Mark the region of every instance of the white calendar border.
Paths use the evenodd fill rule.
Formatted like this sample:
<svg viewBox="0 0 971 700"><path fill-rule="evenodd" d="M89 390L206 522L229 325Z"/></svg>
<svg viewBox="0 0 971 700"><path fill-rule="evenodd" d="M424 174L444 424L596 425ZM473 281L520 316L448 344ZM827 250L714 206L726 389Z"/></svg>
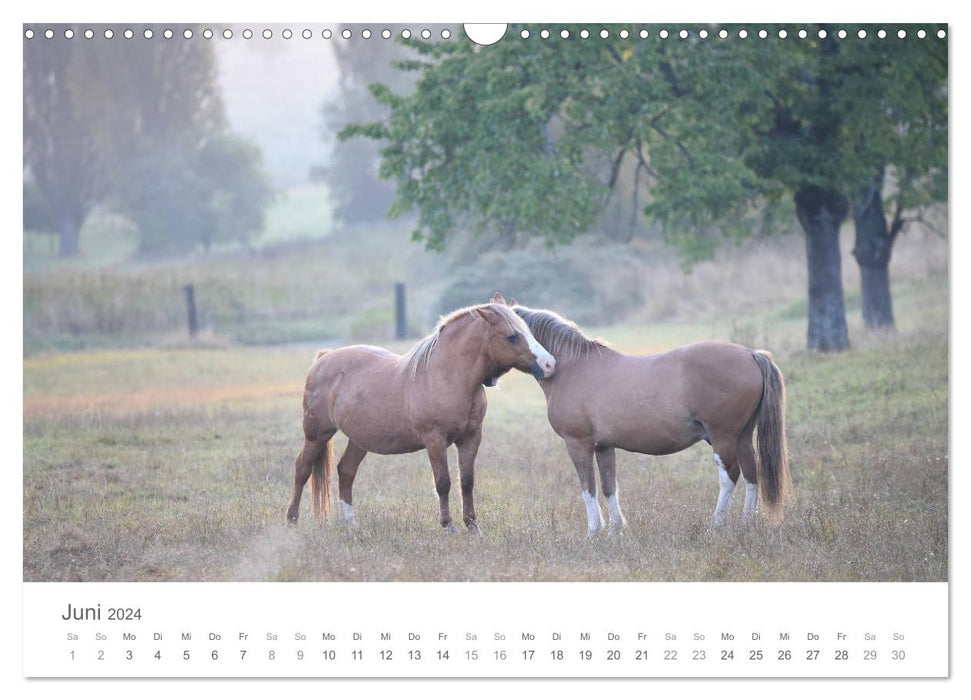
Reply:
<svg viewBox="0 0 971 700"><path fill-rule="evenodd" d="M269 3L236 2L224 7L183 0L170 0L150 8L120 1L76 3L58 0L34 6L4 7L4 40L1 44L3 85L10 93L20 81L20 22L85 18L142 21L177 18L181 21L211 19L275 21L310 19L329 21L386 21L395 19L500 21L511 18L559 21L676 21L806 20L804 7L767 1L755 2L632 5L625 2L596 2L595 11L559 3L551 7L524 8L521 2L495 0L473 7L443 2L402 3L378 2L327 7L323 4L280 0ZM860 681L825 681L822 689L809 682L795 684L779 680L718 682L714 681L652 681L649 687L637 681L580 682L574 681L543 681L543 688L570 698L608 690L684 691L683 682L712 683L707 688L721 697L747 697L785 692L787 696L861 688ZM956 542L967 543L967 521L961 509L952 509L949 544L951 568L951 643L952 679L969 675L953 660L968 658L966 603L955 592L967 579L966 557L959 557ZM940 0L883 8L878 16L837 0L822 0L812 3L812 14L833 21L901 21L954 20L949 3ZM2 405L5 443L9 447L5 512L19 512L22 508L22 403L17 396L8 396ZM308 686L315 681L219 681L219 690L231 692L237 697L265 697L268 692L361 691L365 687L390 691L389 681L329 681L325 688ZM138 681L83 681L83 688L102 697L168 697L173 689L212 692L213 681L142 682ZM17 274L23 256L20 237L11 235L3 239L3 264L12 267L2 278L5 287L4 327L15 328L21 322L22 276ZM75 687L71 681L23 681L17 640L3 646L3 681L19 681L18 689L31 697L60 697ZM3 530L3 599L16 606L22 586L22 520L19 527L9 526ZM486 698L513 688L537 691L535 681L501 681L497 684L444 681L407 681L407 688L420 691L461 692L465 698ZM916 693L953 694L957 683L867 681L867 690L875 689L884 697L911 697ZM970 264L966 238L952 238L952 309L969 295L967 277L953 275L954 266ZM960 425L958 418L967 417L967 372L954 362L951 372L953 425ZM967 495L966 448L952 443L950 492L952 504L960 502L953 494ZM962 192L968 153L962 131L952 130L949 136L954 154L951 165L953 192ZM3 345L4 387L22 386L22 353L15 343ZM952 38L952 76L967 76L968 61L962 35L969 25L954 23L949 27ZM6 141L19 140L3 152L16 152L20 145L21 113L8 106L2 119ZM967 95L952 78L952 125L967 120ZM952 357L968 357L967 325L952 323ZM20 171L9 164L2 172L4 192L19 192ZM951 229L961 231L967 205L952 197ZM21 224L8 206L4 218L8 231ZM7 640L21 637L8 628Z"/></svg>

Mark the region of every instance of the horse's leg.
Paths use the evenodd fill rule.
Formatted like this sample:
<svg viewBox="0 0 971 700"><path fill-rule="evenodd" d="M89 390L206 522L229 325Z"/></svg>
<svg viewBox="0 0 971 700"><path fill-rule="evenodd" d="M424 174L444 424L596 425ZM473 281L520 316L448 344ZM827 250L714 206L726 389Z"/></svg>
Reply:
<svg viewBox="0 0 971 700"><path fill-rule="evenodd" d="M600 473L602 493L606 499L609 518L609 534L620 533L626 522L619 505L615 463L615 447L597 447L595 453Z"/></svg>
<svg viewBox="0 0 971 700"><path fill-rule="evenodd" d="M743 520L744 524L750 524L756 515L759 495L756 467L756 457L751 430L740 434L737 445L737 458L745 486L745 498L743 512Z"/></svg>
<svg viewBox="0 0 971 700"><path fill-rule="evenodd" d="M287 521L292 524L297 522L299 515L299 510L302 493L306 483L311 475L313 464L321 459L333 434L313 440L305 439L304 447L296 458L294 484L291 500L286 512Z"/></svg>
<svg viewBox="0 0 971 700"><path fill-rule="evenodd" d="M368 452L353 442L349 441L337 467L338 475L340 509L343 520L351 527L357 526L352 503L352 487L359 466Z"/></svg>
<svg viewBox="0 0 971 700"><path fill-rule="evenodd" d="M449 503L450 481L447 460L447 444L441 436L434 435L425 437L424 441L434 475L436 491L438 495L440 504L440 525L450 534L458 533L450 514Z"/></svg>
<svg viewBox="0 0 971 700"><path fill-rule="evenodd" d="M714 456L718 469L720 491L713 519L713 525L717 527L725 524L732 496L739 474L739 469L734 442L725 442L714 440L713 445L715 452Z"/></svg>
<svg viewBox="0 0 971 700"><path fill-rule="evenodd" d="M459 461L460 479L463 507L463 521L471 534L481 534L475 514L473 493L474 487L474 463L482 437L481 424L473 431L456 443Z"/></svg>
<svg viewBox="0 0 971 700"><path fill-rule="evenodd" d="M588 534L593 535L602 529L604 524L603 517L597 499L596 485L593 462L593 445L589 442L566 437L565 442L569 455L575 466L581 484L581 494L585 502L588 522Z"/></svg>

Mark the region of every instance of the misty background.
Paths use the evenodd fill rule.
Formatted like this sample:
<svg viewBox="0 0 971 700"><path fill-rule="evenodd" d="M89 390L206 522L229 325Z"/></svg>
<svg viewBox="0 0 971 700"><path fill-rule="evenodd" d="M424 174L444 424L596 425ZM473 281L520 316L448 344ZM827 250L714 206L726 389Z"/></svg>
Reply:
<svg viewBox="0 0 971 700"><path fill-rule="evenodd" d="M24 353L104 347L186 343L232 344L381 342L394 339L394 285L407 285L407 336L427 333L440 313L486 300L497 288L531 306L555 308L581 324L719 322L728 318L742 343L772 342L772 324L808 315L806 241L793 200L776 192L800 192L805 183L771 172L772 185L747 198L745 217L712 225L689 210L705 208L723 182L687 181L681 200L686 212L665 210L664 143L655 144L646 160L638 138L636 151L580 143L583 161L563 182L585 178L577 198L529 187L546 187L535 156L507 175L515 185L490 182L483 197L455 217L437 200L426 209L451 219L447 242L429 235L418 200L395 205L395 188L407 193L409 167L387 162L381 179L379 148L392 141L407 152L438 148L421 134L423 95L397 110L413 122L402 130L389 120L393 99L376 99L368 85L383 84L390 93L410 100L422 70L402 71L401 62L441 62L399 41L403 29L417 37L424 27L375 26L369 39L354 25L351 40L339 36L348 27L294 26L288 39L283 25L216 27L213 39L200 37L203 27L173 26L174 32L195 31L193 39L162 39L163 25L136 25L133 39L123 38L124 26L91 25L92 38L82 38L85 26L53 25L53 39L25 39ZM881 258L884 308L866 318L866 327L894 327L887 270L902 284L947 274L946 171L943 197L925 184L939 170L936 151L919 162L919 195L892 213L905 166L880 160L879 177L857 176L860 185L845 189L861 214L835 230L836 260L824 288L839 293L840 313L868 312L860 233L867 216L887 229L906 229L906 235L889 239ZM571 140L569 114L553 111L541 116L547 156ZM533 133L534 98L525 93L525 110L500 123L514 151L523 133ZM518 200L484 217L474 211L485 202L505 203L520 190L532 213L503 216ZM425 47L465 43L461 28L434 25ZM469 116L449 106L459 142L468 119L468 144L486 155ZM637 105L602 103L609 113L584 115L595 123L621 115ZM471 83L477 54L484 71L500 52L470 54L466 77ZM885 193L860 210L856 194L866 188ZM545 85L569 82L552 58ZM846 332L837 330L821 349L846 347ZM901 211L916 211L919 225L905 227ZM622 62L640 60L634 49L622 49ZM691 179L693 169L676 166L670 171ZM337 137L350 124L361 128L349 138ZM665 97L651 93L637 97L646 104ZM563 202L579 202L576 210L562 210ZM186 311L189 286L195 309ZM590 182L608 194L590 194ZM556 226L580 225L566 234Z"/></svg>

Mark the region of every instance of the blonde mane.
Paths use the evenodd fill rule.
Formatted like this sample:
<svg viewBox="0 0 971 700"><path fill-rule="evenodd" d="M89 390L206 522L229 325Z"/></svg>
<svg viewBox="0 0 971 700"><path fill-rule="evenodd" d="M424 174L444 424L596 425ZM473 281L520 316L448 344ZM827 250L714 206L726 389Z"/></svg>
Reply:
<svg viewBox="0 0 971 700"><path fill-rule="evenodd" d="M485 307L489 307L500 314L509 324L511 330L530 332L528 326L513 310L504 305L491 303L461 308L441 317L432 332L413 347L402 357L401 363L410 378L414 379L420 371L427 369L430 359L445 326L464 316L474 317L476 310Z"/></svg>
<svg viewBox="0 0 971 700"><path fill-rule="evenodd" d="M594 351L599 352L609 345L601 339L591 339L574 323L549 310L535 310L520 306L514 307L516 314L523 319L537 341L559 361L570 361L584 358Z"/></svg>

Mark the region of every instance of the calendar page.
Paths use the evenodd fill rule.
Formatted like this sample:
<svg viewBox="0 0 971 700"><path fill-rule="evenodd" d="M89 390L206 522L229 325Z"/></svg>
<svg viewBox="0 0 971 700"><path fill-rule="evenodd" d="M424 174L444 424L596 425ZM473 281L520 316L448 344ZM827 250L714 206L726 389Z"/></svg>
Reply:
<svg viewBox="0 0 971 700"><path fill-rule="evenodd" d="M40 692L59 679L943 679L951 676L949 467L950 345L949 26L946 22L662 22L634 11L613 21L480 24L453 22L110 22L23 21L22 280L23 292L22 677Z"/></svg>

